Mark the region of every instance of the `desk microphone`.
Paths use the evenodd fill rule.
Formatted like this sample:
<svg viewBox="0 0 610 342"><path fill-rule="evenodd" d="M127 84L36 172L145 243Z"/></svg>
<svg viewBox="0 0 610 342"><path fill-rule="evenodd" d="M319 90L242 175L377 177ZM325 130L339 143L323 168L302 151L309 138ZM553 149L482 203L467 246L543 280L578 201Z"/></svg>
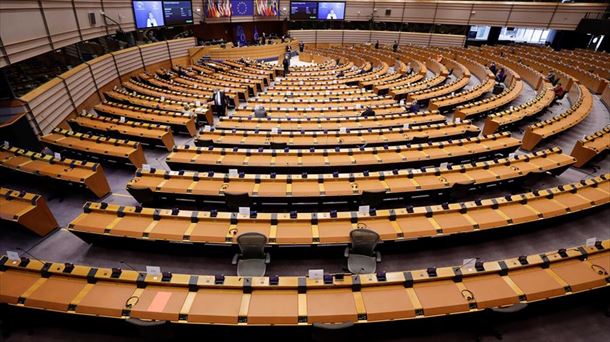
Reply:
<svg viewBox="0 0 610 342"><path fill-rule="evenodd" d="M129 264L124 261L120 261L120 263L125 265L130 269L134 271L138 272L140 271L138 271L133 267Z"/></svg>

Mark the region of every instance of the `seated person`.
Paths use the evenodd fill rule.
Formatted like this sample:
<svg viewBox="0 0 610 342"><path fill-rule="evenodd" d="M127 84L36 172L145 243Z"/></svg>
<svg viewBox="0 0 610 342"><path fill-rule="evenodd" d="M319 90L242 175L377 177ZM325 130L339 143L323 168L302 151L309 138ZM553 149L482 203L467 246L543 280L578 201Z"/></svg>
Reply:
<svg viewBox="0 0 610 342"><path fill-rule="evenodd" d="M226 93L218 89L215 89L212 95L213 107L213 112L217 114L219 116L224 116L226 112L226 108L228 103Z"/></svg>
<svg viewBox="0 0 610 342"><path fill-rule="evenodd" d="M416 113L419 112L420 108L418 103L417 100L414 100L411 104L409 108L409 109L412 113Z"/></svg>
<svg viewBox="0 0 610 342"><path fill-rule="evenodd" d="M550 71L547 77L547 79L551 84L555 86L559 81L556 76L552 71Z"/></svg>
<svg viewBox="0 0 610 342"><path fill-rule="evenodd" d="M407 65L406 71L407 75L411 75L413 72L413 70L411 66L411 65L410 61Z"/></svg>
<svg viewBox="0 0 610 342"><path fill-rule="evenodd" d="M369 105L365 110L365 111L361 113L361 116L364 117L370 117L375 116L375 112Z"/></svg>
<svg viewBox="0 0 610 342"><path fill-rule="evenodd" d="M397 52L399 47L398 43L399 42L395 41L392 47L393 52Z"/></svg>
<svg viewBox="0 0 610 342"><path fill-rule="evenodd" d="M499 72L496 75L496 81L499 82L504 82L505 78L506 80L506 76L505 69L503 68L501 68Z"/></svg>
<svg viewBox="0 0 610 342"><path fill-rule="evenodd" d="M554 102L563 99L566 93L565 88L564 90L561 84L562 83L558 83L556 87L554 89L555 97Z"/></svg>
<svg viewBox="0 0 610 342"><path fill-rule="evenodd" d="M254 116L257 118L263 118L267 117L266 111L264 107L260 105L258 106L256 106L254 110Z"/></svg>
<svg viewBox="0 0 610 342"><path fill-rule="evenodd" d="M494 74L498 73L497 72L497 67L495 63L496 62L491 62L490 66L489 67L490 71Z"/></svg>
<svg viewBox="0 0 610 342"><path fill-rule="evenodd" d="M338 71L340 72L336 74L336 76L337 78L344 77L344 73L341 69L341 71Z"/></svg>

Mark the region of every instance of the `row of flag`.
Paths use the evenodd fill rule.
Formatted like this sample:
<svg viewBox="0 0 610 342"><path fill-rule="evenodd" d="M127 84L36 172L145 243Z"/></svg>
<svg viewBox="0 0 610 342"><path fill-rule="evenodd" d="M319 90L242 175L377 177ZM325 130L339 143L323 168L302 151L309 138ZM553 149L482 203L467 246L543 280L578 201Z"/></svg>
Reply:
<svg viewBox="0 0 610 342"><path fill-rule="evenodd" d="M235 16L279 16L279 9L278 0L207 0L206 13L206 17L211 18L215 18Z"/></svg>

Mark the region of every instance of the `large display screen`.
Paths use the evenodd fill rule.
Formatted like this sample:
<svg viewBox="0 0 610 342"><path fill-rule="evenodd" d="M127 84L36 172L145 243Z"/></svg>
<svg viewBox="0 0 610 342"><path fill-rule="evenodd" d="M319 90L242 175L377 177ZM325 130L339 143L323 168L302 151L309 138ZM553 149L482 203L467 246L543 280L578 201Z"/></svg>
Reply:
<svg viewBox="0 0 610 342"><path fill-rule="evenodd" d="M193 15L191 1L163 1L163 9L165 24L166 26L185 25L189 24L193 24Z"/></svg>
<svg viewBox="0 0 610 342"><path fill-rule="evenodd" d="M276 0L255 0L254 7L254 16L278 16L279 12L278 1Z"/></svg>
<svg viewBox="0 0 610 342"><path fill-rule="evenodd" d="M163 12L162 1L132 1L136 26L137 29L143 29L148 28L159 27L164 26L164 17Z"/></svg>
<svg viewBox="0 0 610 342"><path fill-rule="evenodd" d="M292 1L290 4L290 18L294 20L307 20L311 19L313 20L317 19L318 3L311 1Z"/></svg>
<svg viewBox="0 0 610 342"><path fill-rule="evenodd" d="M345 6L345 2L318 2L318 8L317 19L322 20L343 20L344 18Z"/></svg>

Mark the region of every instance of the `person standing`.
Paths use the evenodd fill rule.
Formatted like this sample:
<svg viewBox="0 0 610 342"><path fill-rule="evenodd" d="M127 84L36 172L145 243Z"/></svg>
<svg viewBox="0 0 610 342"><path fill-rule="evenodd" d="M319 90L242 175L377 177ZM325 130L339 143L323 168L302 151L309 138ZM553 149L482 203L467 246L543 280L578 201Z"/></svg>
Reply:
<svg viewBox="0 0 610 342"><path fill-rule="evenodd" d="M304 50L304 46L305 46L303 41L299 42L299 51L301 54Z"/></svg>
<svg viewBox="0 0 610 342"><path fill-rule="evenodd" d="M392 48L393 50L393 52L397 52L398 50L399 45L398 45L397 41L395 41Z"/></svg>
<svg viewBox="0 0 610 342"><path fill-rule="evenodd" d="M379 41L377 40L375 44L375 49L379 49Z"/></svg>
<svg viewBox="0 0 610 342"><path fill-rule="evenodd" d="M218 89L214 91L213 96L213 101L214 105L213 110L217 115L218 116L224 116L226 112L227 101L227 97L225 93L225 92L222 91Z"/></svg>
<svg viewBox="0 0 610 342"><path fill-rule="evenodd" d="M284 76L286 76L289 72L290 58L287 54L286 56L285 54L283 62L283 66Z"/></svg>

